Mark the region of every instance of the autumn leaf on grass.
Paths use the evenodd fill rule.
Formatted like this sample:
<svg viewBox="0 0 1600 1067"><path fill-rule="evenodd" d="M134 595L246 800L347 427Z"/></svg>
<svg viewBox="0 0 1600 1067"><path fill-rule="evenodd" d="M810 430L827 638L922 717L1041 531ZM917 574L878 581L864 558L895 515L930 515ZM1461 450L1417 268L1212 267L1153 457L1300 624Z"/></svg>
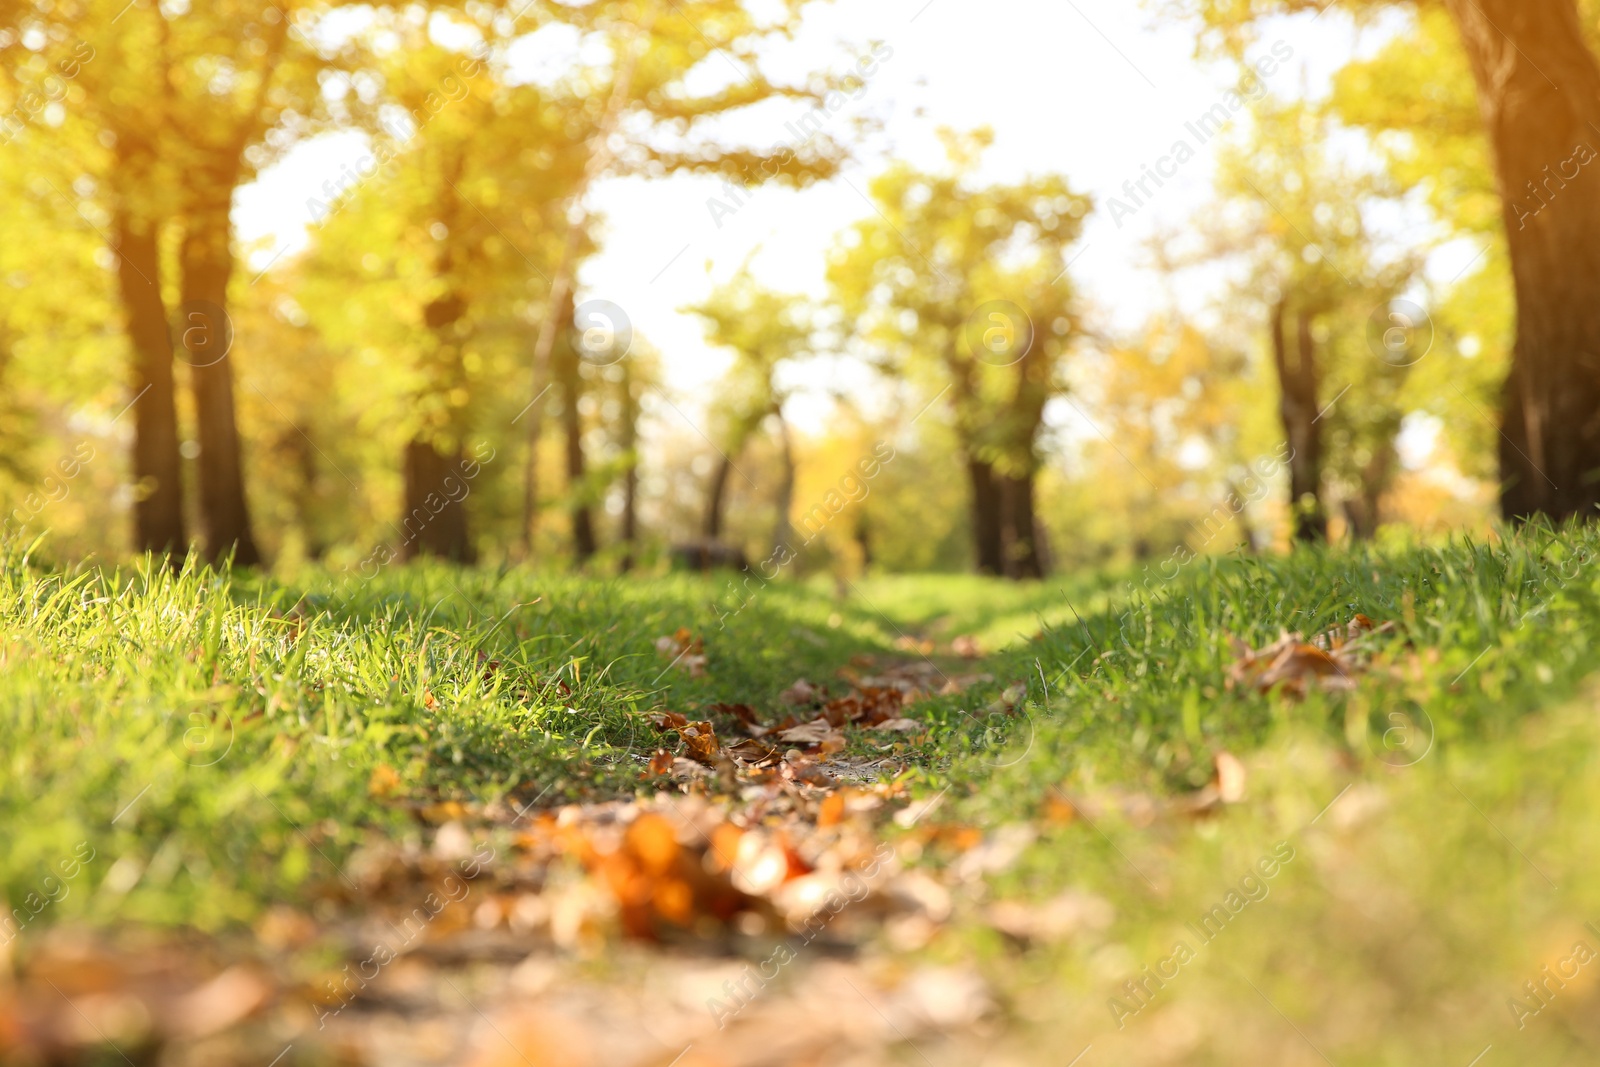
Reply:
<svg viewBox="0 0 1600 1067"><path fill-rule="evenodd" d="M1226 750L1217 752L1214 758L1215 772L1215 785L1222 802L1231 804L1240 802L1244 797L1246 782L1246 771L1241 761Z"/></svg>
<svg viewBox="0 0 1600 1067"><path fill-rule="evenodd" d="M890 732L915 732L923 729L923 723L906 718L892 718L879 723L871 728L875 730Z"/></svg>
<svg viewBox="0 0 1600 1067"><path fill-rule="evenodd" d="M838 735L832 724L825 718L820 718L780 732L778 736L781 740L796 744L820 744Z"/></svg>
<svg viewBox="0 0 1600 1067"><path fill-rule="evenodd" d="M691 721L681 714L666 710L656 712L652 720L659 731L664 732L678 730L689 725Z"/></svg>
<svg viewBox="0 0 1600 1067"><path fill-rule="evenodd" d="M760 736L766 730L760 723L755 711L749 704L714 703L709 706L707 710L733 717L753 736Z"/></svg>
<svg viewBox="0 0 1600 1067"><path fill-rule="evenodd" d="M716 765L721 755L721 748L710 721L690 722L678 731L686 745L689 758L709 766Z"/></svg>
<svg viewBox="0 0 1600 1067"><path fill-rule="evenodd" d="M782 703L790 705L801 705L813 703L826 697L825 691L803 678L799 678L780 694L778 699Z"/></svg>
<svg viewBox="0 0 1600 1067"><path fill-rule="evenodd" d="M794 749L785 754L784 760L779 766L784 777L792 780L825 787L835 785L837 780L832 773L812 759Z"/></svg>
<svg viewBox="0 0 1600 1067"><path fill-rule="evenodd" d="M671 661L669 666L675 666L687 671L691 677L704 677L707 663L702 640L686 628L681 628L671 636L663 636L656 639L655 644L657 651Z"/></svg>
<svg viewBox="0 0 1600 1067"><path fill-rule="evenodd" d="M935 649L934 642L925 638L917 638L903 634L894 640L894 646L897 650L914 652L923 656L931 655Z"/></svg>
<svg viewBox="0 0 1600 1067"><path fill-rule="evenodd" d="M1214 773L1212 781L1196 792L1176 802L1176 809L1194 815L1206 815L1214 812L1223 804L1238 804L1244 799L1247 777L1246 769L1240 760L1224 749L1214 755Z"/></svg>
<svg viewBox="0 0 1600 1067"><path fill-rule="evenodd" d="M1365 614L1357 613L1345 627L1334 627L1312 639L1311 643L1324 650L1337 654L1341 652L1353 653L1359 649L1366 638L1393 632L1397 627L1393 621L1377 624Z"/></svg>
<svg viewBox="0 0 1600 1067"><path fill-rule="evenodd" d="M369 778L368 787L369 795L378 798L386 798L400 791L402 786L402 779L398 772L391 766L387 764L379 764L372 772Z"/></svg>
<svg viewBox="0 0 1600 1067"><path fill-rule="evenodd" d="M1304 641L1299 633L1285 632L1277 641L1259 650L1253 650L1235 637L1232 642L1237 659L1228 672L1228 687L1248 686L1265 693L1278 687L1295 696L1304 696L1311 686L1332 691L1355 689L1353 673L1361 668L1357 662L1337 652L1331 653Z"/></svg>
<svg viewBox="0 0 1600 1067"><path fill-rule="evenodd" d="M778 758L781 754L779 750L754 739L744 739L727 747L727 752L741 762L749 764L759 764Z"/></svg>
<svg viewBox="0 0 1600 1067"><path fill-rule="evenodd" d="M1026 696L1027 688L1024 683L1014 683L1006 688L998 697L983 709L983 713L988 715L1003 714L1012 714Z"/></svg>

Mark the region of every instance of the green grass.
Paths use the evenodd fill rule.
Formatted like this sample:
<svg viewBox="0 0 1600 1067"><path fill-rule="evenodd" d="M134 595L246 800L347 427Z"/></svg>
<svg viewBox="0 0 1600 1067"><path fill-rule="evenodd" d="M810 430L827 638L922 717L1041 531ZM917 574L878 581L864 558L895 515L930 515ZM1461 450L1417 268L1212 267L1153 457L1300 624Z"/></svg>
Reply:
<svg viewBox="0 0 1600 1067"><path fill-rule="evenodd" d="M819 583L771 583L734 614L726 579L674 576L626 581L429 566L388 570L365 582L312 572L284 581L196 569L47 571L10 552L0 570L0 881L13 907L55 896L31 922L141 922L235 929L274 901L306 901L369 836L422 839L416 809L439 801L555 803L631 793L656 738L647 713L745 701L767 712L796 677L827 683L854 655L914 656L893 646L906 635L936 639L944 671L988 670L995 681L915 707L935 728L910 756L919 795L949 790L937 819L986 829L1025 823L1040 837L985 889L957 895L957 921L920 952L987 972L1017 1030L1070 1055L1092 1040L1099 1062L1466 1063L1488 1042L1515 1048L1501 1062L1558 1063L1600 1044L1593 1023L1599 962L1519 1031L1505 1004L1538 969L1600 917L1595 869L1600 743L1590 691L1600 619L1596 531L1533 527L1493 544L1414 545L1200 561L1128 598L1126 582L1095 576L1028 585L949 577L876 577L844 591ZM1295 699L1226 687L1233 635L1258 648L1287 628L1313 634L1359 613L1396 624L1356 692ZM1107 1001L1282 840L1297 857L1152 1003L1117 1030ZM1086 924L1063 943L1020 948L986 921L996 899L1037 904L1067 891L1108 902L1109 925ZM1250 767L1248 800L1212 818L1137 818L1129 796L1163 803L1204 785L1224 748ZM682 627L705 636L707 676L671 669L653 641ZM1023 716L979 720L975 712L1015 681L1028 684ZM956 635L974 633L992 654L978 666L945 654ZM1399 753L1384 739L1397 722L1432 741ZM394 768L401 802L370 795L377 768ZM934 842L916 861L936 868L957 859ZM1095 816L1060 822L1061 796Z"/></svg>
<svg viewBox="0 0 1600 1067"><path fill-rule="evenodd" d="M724 578L672 577L628 582L434 567L391 569L366 582L315 574L295 586L201 569L44 572L11 555L0 572L0 731L5 737L0 822L11 828L0 856L0 885L19 900L79 841L122 861L128 892L71 893L47 917L187 922L210 928L247 920L269 901L297 898L370 833L416 833L408 812L369 796L368 781L381 764L399 772L402 793L418 804L445 800L555 803L629 792L657 738L647 712L660 707L691 712L721 700L774 708L777 694L802 675L824 684L856 654L888 651L904 630L918 628L935 581L866 583L863 597L839 604L805 586L764 587L737 615L728 615ZM704 636L712 668L702 679L672 668L653 643L682 626Z"/></svg>

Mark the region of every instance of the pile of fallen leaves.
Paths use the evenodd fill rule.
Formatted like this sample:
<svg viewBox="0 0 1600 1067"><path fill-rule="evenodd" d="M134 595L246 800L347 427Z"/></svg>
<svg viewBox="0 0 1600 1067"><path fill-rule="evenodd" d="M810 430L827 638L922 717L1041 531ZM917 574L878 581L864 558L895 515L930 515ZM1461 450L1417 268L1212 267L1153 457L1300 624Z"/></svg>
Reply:
<svg viewBox="0 0 1600 1067"><path fill-rule="evenodd" d="M850 668L839 672L847 685L842 694L833 696L826 687L799 678L779 695L780 710L768 721L748 703L715 703L704 709L727 723L728 737L720 737L713 719L694 719L674 711L660 711L652 719L661 734L677 736L676 750L660 746L650 759L646 777L681 779L719 779L726 791L743 784L777 780L830 788L843 774L871 779L900 768L892 754L898 747L891 735L924 733L925 724L905 714L909 705L931 693L958 693L977 681L991 681L993 676L979 673L951 678L931 663L893 665L877 674L865 676ZM867 747L889 754L852 760L842 759L852 729ZM1008 689L1009 704L985 711L1010 710L1019 698ZM863 656L858 666L872 667L874 662Z"/></svg>

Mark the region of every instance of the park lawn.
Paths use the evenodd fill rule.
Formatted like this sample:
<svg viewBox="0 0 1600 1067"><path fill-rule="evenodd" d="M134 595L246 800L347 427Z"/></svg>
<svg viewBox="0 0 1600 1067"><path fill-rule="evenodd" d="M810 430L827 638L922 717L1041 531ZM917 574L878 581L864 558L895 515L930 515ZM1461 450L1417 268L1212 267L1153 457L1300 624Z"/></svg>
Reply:
<svg viewBox="0 0 1600 1067"><path fill-rule="evenodd" d="M96 938L103 972L131 953L126 937L202 939L197 982L240 960L268 977L237 1023L194 1034L149 1018L86 1015L79 988L53 994L96 1026L57 1039L89 1063L131 1044L176 1055L204 1039L214 1063L295 1046L284 1063L345 1062L318 1041L331 1006L344 1048L365 1046L395 1001L361 986L330 1002L326 974L362 957L349 931L466 862L478 897L404 956L471 985L470 1007L433 1005L458 1036L517 1012L528 983L494 953L527 942L600 1003L651 987L651 966L710 991L655 1023L718 1062L742 1062L734 1038L812 1018L820 1041L854 1040L864 1062L973 1062L976 1053L1026 1062L1142 1063L1463 1063L1486 1048L1503 1062L1578 1062L1595 1048L1596 968L1575 961L1579 941L1600 949L1600 893L1592 883L1598 745L1591 674L1600 616L1593 531L1529 529L1502 541L1200 561L1129 596L1126 575L1023 585L936 575L772 584L730 593L726 577L662 576L627 581L429 566L351 577L40 570L13 553L0 574L0 876L20 929L2 936L17 979L0 990L0 1043L69 1017L30 999L41 976ZM897 671L924 686L903 712L919 728L890 733L845 726L840 749L796 756L797 780L721 761L694 769L684 733L657 725L663 711L711 722L722 746L741 736L734 704L768 724L794 707L782 695L803 677L837 697ZM715 868L711 824L733 826L791 865L782 885L749 886L738 917L675 902L627 903L660 847ZM785 889L839 873L873 848L875 882L757 996L721 985L784 944ZM1344 637L1358 613L1375 623L1330 681L1260 693L1235 665L1288 630ZM843 979L872 1008L842 1036L802 1003ZM511 899L554 932L571 900L588 901L578 936L525 938ZM590 1007L560 1020L578 1044L620 1039ZM654 1049L595 1062L656 1062ZM652 854L646 828L676 827ZM489 1026L520 1058L522 1038ZM612 857L638 861L623 879Z"/></svg>

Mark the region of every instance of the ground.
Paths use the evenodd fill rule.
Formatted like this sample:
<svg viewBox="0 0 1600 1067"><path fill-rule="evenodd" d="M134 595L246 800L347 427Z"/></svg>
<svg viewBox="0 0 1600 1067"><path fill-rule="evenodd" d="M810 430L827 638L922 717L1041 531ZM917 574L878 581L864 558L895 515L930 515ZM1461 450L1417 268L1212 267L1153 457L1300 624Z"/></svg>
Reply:
<svg viewBox="0 0 1600 1067"><path fill-rule="evenodd" d="M434 567L285 577L46 568L11 554L0 573L0 873L12 911L0 928L0 1056L6 1063L409 1064L1453 1064L1590 1063L1600 1042L1600 890L1594 883L1600 690L1591 684L1600 619L1594 532L1530 528L1487 544L1403 545L1226 559L1021 585L950 576L730 585L726 576L618 580Z"/></svg>

